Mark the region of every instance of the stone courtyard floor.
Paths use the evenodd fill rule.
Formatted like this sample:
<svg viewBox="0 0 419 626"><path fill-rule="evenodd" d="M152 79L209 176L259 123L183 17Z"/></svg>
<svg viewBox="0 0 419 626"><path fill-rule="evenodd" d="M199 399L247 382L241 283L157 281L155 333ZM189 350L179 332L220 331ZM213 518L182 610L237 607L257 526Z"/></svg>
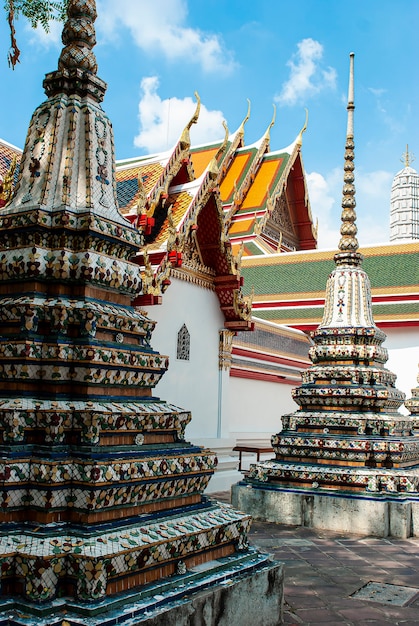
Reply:
<svg viewBox="0 0 419 626"><path fill-rule="evenodd" d="M401 624L408 626L419 625L419 538L406 539L380 538L355 535L344 535L328 531L319 531L306 528L253 521L249 537L250 542L284 563L285 573L284 596L284 624L291 626L303 624L309 626L322 624L343 626L350 625L364 626L369 625ZM230 493L222 492L209 495L213 498L226 502L230 502Z"/></svg>

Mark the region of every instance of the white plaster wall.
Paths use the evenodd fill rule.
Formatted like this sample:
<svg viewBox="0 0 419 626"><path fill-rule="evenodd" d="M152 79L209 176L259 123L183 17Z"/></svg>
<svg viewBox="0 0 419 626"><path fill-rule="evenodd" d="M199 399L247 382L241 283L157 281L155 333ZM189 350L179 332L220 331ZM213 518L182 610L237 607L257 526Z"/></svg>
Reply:
<svg viewBox="0 0 419 626"><path fill-rule="evenodd" d="M417 379L419 372L419 330L415 327L409 327L402 329L385 329L387 337L383 345L386 347L389 353L389 358L386 365L388 369L397 375L396 387L405 393L407 398L411 397L411 390L418 385ZM401 412L408 413L404 406Z"/></svg>
<svg viewBox="0 0 419 626"><path fill-rule="evenodd" d="M152 348L169 357L169 368L155 389L154 395L192 412L192 420L186 431L186 438L193 441L197 437L217 437L218 411L218 389L219 373L218 364L219 342L219 331L225 323L219 305L219 300L214 292L180 280L172 278L172 282L163 297L163 305L147 307L149 317L157 322L151 341ZM178 332L184 323L190 332L190 361L176 359Z"/></svg>
<svg viewBox="0 0 419 626"><path fill-rule="evenodd" d="M236 438L268 438L282 429L280 416L292 412L299 408L291 396L292 385L255 380L230 377L230 436Z"/></svg>

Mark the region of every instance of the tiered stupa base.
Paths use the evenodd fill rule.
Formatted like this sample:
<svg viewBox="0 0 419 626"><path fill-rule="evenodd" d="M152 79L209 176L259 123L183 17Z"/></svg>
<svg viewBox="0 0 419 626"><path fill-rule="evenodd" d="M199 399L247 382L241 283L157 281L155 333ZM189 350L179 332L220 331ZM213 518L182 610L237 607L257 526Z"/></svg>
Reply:
<svg viewBox="0 0 419 626"><path fill-rule="evenodd" d="M222 619L208 622L220 624L247 623L243 620L235 621L234 614L253 614L254 623L263 616L264 624L277 625L282 609L282 566L271 561L269 557L240 544L251 519L227 506L203 498L200 505L171 511L164 515L142 516L123 526L119 523L87 528L53 524L41 528L11 529L0 536L4 590L8 592L8 598L0 598L0 625L38 626L136 624L187 624L191 614L224 612ZM261 599L261 606L248 606L245 599L251 594L253 604L256 597ZM24 581L25 589L17 589Z"/></svg>
<svg viewBox="0 0 419 626"><path fill-rule="evenodd" d="M411 419L396 413L385 414L352 412L347 414L337 411L300 411L282 418L286 429L272 437L272 444L277 458L251 465L246 479L231 488L233 506L252 513L253 518L284 524L299 525L338 532L400 537L419 536L419 438L411 433Z"/></svg>

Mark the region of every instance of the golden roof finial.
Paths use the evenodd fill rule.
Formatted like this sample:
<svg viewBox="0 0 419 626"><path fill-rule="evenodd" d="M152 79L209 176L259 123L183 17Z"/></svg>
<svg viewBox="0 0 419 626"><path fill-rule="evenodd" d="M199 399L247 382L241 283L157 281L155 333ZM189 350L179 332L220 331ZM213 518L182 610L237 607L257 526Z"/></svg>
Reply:
<svg viewBox="0 0 419 626"><path fill-rule="evenodd" d="M302 140L303 142L302 136L303 138L303 133L307 130L308 122L308 110L307 108L305 109L306 115L305 121L304 125L299 134L296 141L296 145L301 146L302 146Z"/></svg>
<svg viewBox="0 0 419 626"><path fill-rule="evenodd" d="M208 165L206 170L212 180L215 180L218 176L220 170L219 169L216 157L214 156Z"/></svg>
<svg viewBox="0 0 419 626"><path fill-rule="evenodd" d="M138 193L136 205L137 215L141 215L147 212L146 208L147 202L147 196L143 182L141 173L140 172L137 179L138 183Z"/></svg>
<svg viewBox="0 0 419 626"><path fill-rule="evenodd" d="M13 193L14 182L15 174L17 163L17 157L14 155L9 169L5 175L3 180L0 184L0 199L2 202L2 207L6 204L11 200Z"/></svg>
<svg viewBox="0 0 419 626"><path fill-rule="evenodd" d="M229 130L226 122L223 120L222 124L224 128L225 132L225 134L223 142L219 148L214 158L217 161L224 151L228 143L229 134Z"/></svg>
<svg viewBox="0 0 419 626"><path fill-rule="evenodd" d="M411 153L409 153L408 144L406 144L406 149L405 153L403 153L401 160L405 167L409 167L414 160L415 160L415 156Z"/></svg>
<svg viewBox="0 0 419 626"><path fill-rule="evenodd" d="M242 122L237 132L240 136L244 137L244 127L250 117L251 107L251 103L250 99L247 99L248 105L248 110L246 116Z"/></svg>
<svg viewBox="0 0 419 626"><path fill-rule="evenodd" d="M277 105L273 104L273 116L271 121L264 135L264 138L263 138L269 145L270 137L270 132L272 127L274 126L276 118L276 106Z"/></svg>
<svg viewBox="0 0 419 626"><path fill-rule="evenodd" d="M201 102L198 92L195 91L194 93L197 103L195 111L190 120L183 131L180 140L180 142L190 145L190 136L189 132L192 125L197 123L199 117Z"/></svg>
<svg viewBox="0 0 419 626"><path fill-rule="evenodd" d="M355 208L356 204L355 197L354 174L354 111L355 107L354 100L354 53L350 53L350 68L348 98L347 111L348 111L347 128L344 169L344 178L341 221L342 221L340 232L341 236L339 244L339 249L343 252L356 252L358 248L356 220L356 215Z"/></svg>

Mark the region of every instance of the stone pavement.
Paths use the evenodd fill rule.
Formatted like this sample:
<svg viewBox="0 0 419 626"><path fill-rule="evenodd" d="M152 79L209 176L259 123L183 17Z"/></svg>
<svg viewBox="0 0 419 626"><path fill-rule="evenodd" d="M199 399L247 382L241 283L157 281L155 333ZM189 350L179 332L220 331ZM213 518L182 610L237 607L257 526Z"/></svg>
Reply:
<svg viewBox="0 0 419 626"><path fill-rule="evenodd" d="M284 624L289 626L300 625L313 626L321 624L345 626L350 625L364 626L369 625L381 626L385 624L410 626L419 625L419 538L404 539L380 538L355 535L345 535L327 531L319 531L306 528L254 521L249 536L251 542L283 563L285 567L284 602ZM227 491L210 496L228 503L231 497Z"/></svg>

